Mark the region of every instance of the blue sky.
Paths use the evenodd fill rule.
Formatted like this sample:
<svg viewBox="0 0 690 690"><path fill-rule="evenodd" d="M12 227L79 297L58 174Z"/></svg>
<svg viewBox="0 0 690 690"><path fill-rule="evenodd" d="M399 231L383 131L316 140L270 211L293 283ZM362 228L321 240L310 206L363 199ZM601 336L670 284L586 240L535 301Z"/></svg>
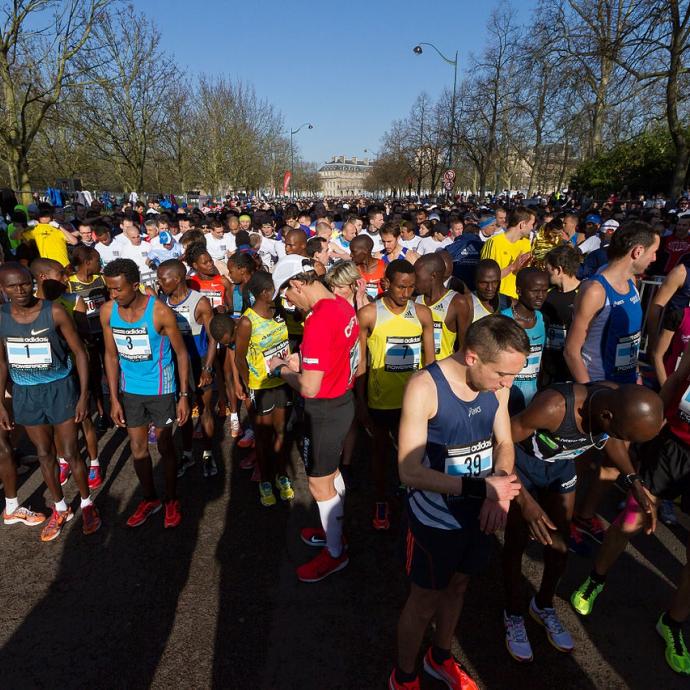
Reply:
<svg viewBox="0 0 690 690"><path fill-rule="evenodd" d="M452 85L452 68L430 50L418 57L411 50L420 41L431 42L450 57L459 50L459 83L463 77L470 52L479 53L490 39L485 26L492 9L498 5L497 0L426 0L357 0L316 2L265 0L241 3L228 0L134 0L135 7L154 18L162 34L164 46L190 74L220 74L252 83L260 96L269 100L284 114L286 126L294 128L309 120L315 128L295 135L304 159L321 163L334 155L365 156L364 149L378 151L380 138L392 120L405 115L422 89L435 97L447 85ZM536 0L515 1L521 22L527 20Z"/></svg>

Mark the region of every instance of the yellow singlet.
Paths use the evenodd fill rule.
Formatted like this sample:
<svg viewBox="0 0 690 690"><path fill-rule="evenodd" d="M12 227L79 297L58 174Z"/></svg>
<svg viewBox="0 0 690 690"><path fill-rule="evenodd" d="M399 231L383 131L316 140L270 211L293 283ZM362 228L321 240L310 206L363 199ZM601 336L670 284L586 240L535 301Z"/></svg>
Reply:
<svg viewBox="0 0 690 690"><path fill-rule="evenodd" d="M418 296L416 302L427 306L431 311L434 324L434 341L436 360L441 360L453 354L455 350L454 348L457 338L457 334L448 328L445 321L451 301L458 293L452 290L448 290L442 298L433 304L427 305L422 294Z"/></svg>
<svg viewBox="0 0 690 690"><path fill-rule="evenodd" d="M376 302L376 323L372 332L367 341L369 374L368 379L368 406L375 409L401 409L404 386L412 374L421 367L422 355L422 326L416 314L414 302L408 301L406 308L401 314L395 314L387 308L383 298Z"/></svg>
<svg viewBox="0 0 690 690"><path fill-rule="evenodd" d="M266 319L257 314L252 308L248 308L243 315L249 319L252 325L252 331L246 356L249 373L249 388L253 390L274 388L285 384L282 379L270 377L267 365L271 358L275 356L285 359L290 355L287 330L284 320Z"/></svg>

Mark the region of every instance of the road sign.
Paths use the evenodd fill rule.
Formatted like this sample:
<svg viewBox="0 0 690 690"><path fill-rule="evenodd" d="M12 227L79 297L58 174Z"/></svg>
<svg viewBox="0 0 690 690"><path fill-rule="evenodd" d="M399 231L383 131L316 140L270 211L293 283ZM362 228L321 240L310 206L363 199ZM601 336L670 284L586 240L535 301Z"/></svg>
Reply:
<svg viewBox="0 0 690 690"><path fill-rule="evenodd" d="M455 182L456 174L455 170L451 169L447 169L443 174L443 178L446 183L450 183L451 185Z"/></svg>
<svg viewBox="0 0 690 690"><path fill-rule="evenodd" d="M449 180L445 180L443 185L445 190L447 191L451 191L453 189L454 183L453 181Z"/></svg>

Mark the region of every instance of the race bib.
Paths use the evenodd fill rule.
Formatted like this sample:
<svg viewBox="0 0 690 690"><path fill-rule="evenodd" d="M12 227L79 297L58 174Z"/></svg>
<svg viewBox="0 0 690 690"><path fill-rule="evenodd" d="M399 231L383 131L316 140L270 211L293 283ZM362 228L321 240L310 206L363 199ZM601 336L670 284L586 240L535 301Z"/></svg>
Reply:
<svg viewBox="0 0 690 690"><path fill-rule="evenodd" d="M192 316L188 305L182 305L174 309L176 315L176 319L179 331L184 335L191 335L192 330L191 327L191 320Z"/></svg>
<svg viewBox="0 0 690 690"><path fill-rule="evenodd" d="M6 347L9 366L15 369L29 369L44 370L49 368L52 363L52 349L48 338L38 337L25 338L13 337L8 337L6 340Z"/></svg>
<svg viewBox="0 0 690 690"><path fill-rule="evenodd" d="M447 446L447 456L445 462L445 473L452 476L483 477L489 476L493 470L493 446L491 438L470 445L458 446Z"/></svg>
<svg viewBox="0 0 690 690"><path fill-rule="evenodd" d="M118 352L119 356L123 359L136 362L139 361L152 360L152 355L147 327L141 327L139 328L112 328L113 334Z"/></svg>
<svg viewBox="0 0 690 690"><path fill-rule="evenodd" d="M552 325L547 330L547 349L560 351L564 350L565 343L567 332L565 326L561 325Z"/></svg>
<svg viewBox="0 0 690 690"><path fill-rule="evenodd" d="M376 299L379 293L379 282L368 282L365 288L366 294L372 299Z"/></svg>
<svg viewBox="0 0 690 690"><path fill-rule="evenodd" d="M435 354L438 355L440 354L442 335L443 331L442 329L443 325L442 322L434 321L433 324L433 330L434 344Z"/></svg>
<svg viewBox="0 0 690 690"><path fill-rule="evenodd" d="M270 371L269 363L274 356L285 360L290 356L289 341L283 341L270 347L266 350L262 351L262 355L264 360L265 371L270 375L271 369Z"/></svg>
<svg viewBox="0 0 690 690"><path fill-rule="evenodd" d="M98 293L97 293L84 297L84 301L86 306L86 312L87 316L92 316L98 313L101 307L106 301L105 295Z"/></svg>
<svg viewBox="0 0 690 690"><path fill-rule="evenodd" d="M223 296L221 290L201 290L202 294L207 297L211 304L212 308L219 307L223 305Z"/></svg>
<svg viewBox="0 0 690 690"><path fill-rule="evenodd" d="M418 369L421 361L421 335L417 336L405 337L387 337L384 364L385 371L394 372L398 372L413 371Z"/></svg>
<svg viewBox="0 0 690 690"><path fill-rule="evenodd" d="M530 353L528 356L526 365L515 378L516 381L530 381L536 379L539 373L542 354L542 345L530 345Z"/></svg>
<svg viewBox="0 0 690 690"><path fill-rule="evenodd" d="M619 338L618 342L616 346L614 368L616 372L620 372L627 371L637 366L640 341L640 332Z"/></svg>

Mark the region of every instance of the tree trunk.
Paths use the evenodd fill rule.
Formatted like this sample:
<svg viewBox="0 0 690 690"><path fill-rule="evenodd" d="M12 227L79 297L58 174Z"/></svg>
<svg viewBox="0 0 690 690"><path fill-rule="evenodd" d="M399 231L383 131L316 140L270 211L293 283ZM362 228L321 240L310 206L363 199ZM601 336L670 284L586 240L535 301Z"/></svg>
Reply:
<svg viewBox="0 0 690 690"><path fill-rule="evenodd" d="M29 167L27 158L21 150L13 149L8 150L8 167L11 187L13 188L22 204L27 205L33 202L32 191Z"/></svg>

